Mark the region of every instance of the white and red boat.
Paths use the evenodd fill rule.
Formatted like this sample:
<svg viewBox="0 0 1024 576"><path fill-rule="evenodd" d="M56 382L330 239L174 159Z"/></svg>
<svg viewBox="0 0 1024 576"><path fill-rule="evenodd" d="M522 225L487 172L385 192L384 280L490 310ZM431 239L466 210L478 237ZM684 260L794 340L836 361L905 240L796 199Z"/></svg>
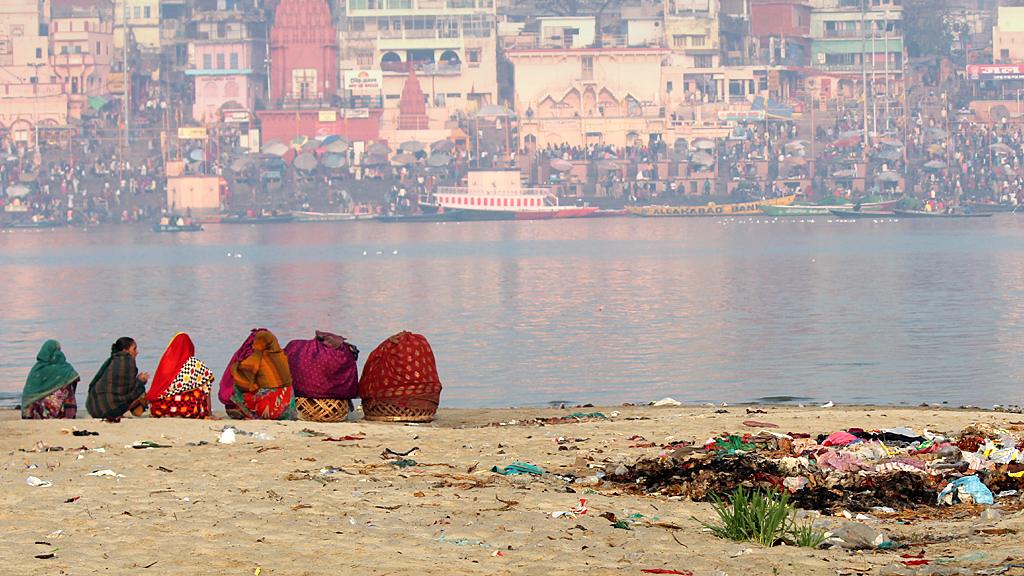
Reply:
<svg viewBox="0 0 1024 576"><path fill-rule="evenodd" d="M466 187L438 187L428 202L419 203L425 212L434 212L443 219L462 220L529 220L590 217L597 211L597 207L560 205L558 197L551 188L522 188L519 169L472 170L468 175Z"/></svg>

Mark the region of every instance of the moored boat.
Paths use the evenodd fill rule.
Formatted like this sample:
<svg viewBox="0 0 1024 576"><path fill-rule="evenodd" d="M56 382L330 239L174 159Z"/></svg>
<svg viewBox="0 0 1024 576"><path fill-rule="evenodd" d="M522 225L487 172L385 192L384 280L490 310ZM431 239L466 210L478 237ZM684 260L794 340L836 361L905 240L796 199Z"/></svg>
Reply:
<svg viewBox="0 0 1024 576"><path fill-rule="evenodd" d="M781 217L792 216L805 216L828 215L834 210L855 210L856 204L822 205L792 204L794 205L775 205L763 206L761 209L763 213L769 216ZM886 211L892 209L898 201L894 199L882 202L862 203L861 210L866 211Z"/></svg>
<svg viewBox="0 0 1024 576"><path fill-rule="evenodd" d="M907 218L978 218L991 217L994 213L990 212L986 213L975 213L953 212L949 213L943 212L937 212L918 210L894 210L895 214L900 217Z"/></svg>
<svg viewBox="0 0 1024 576"><path fill-rule="evenodd" d="M833 209L829 211L834 216L845 219L859 219L882 218L893 218L897 216L894 211L860 211L849 209Z"/></svg>
<svg viewBox="0 0 1024 576"><path fill-rule="evenodd" d="M697 206L678 205L680 206L664 205L633 207L626 208L631 214L643 217L691 217L714 216L747 215L761 214L764 206L787 206L793 203L797 195L788 195L783 197L725 204L710 203L705 205Z"/></svg>
<svg viewBox="0 0 1024 576"><path fill-rule="evenodd" d="M598 211L597 207L583 206L563 206L552 189L544 187L522 188L520 171L515 169L470 170L465 187L438 187L430 202L421 202L420 206L426 212L434 212L443 221L529 220L542 220L590 217ZM401 218L392 221L411 221Z"/></svg>
<svg viewBox="0 0 1024 576"><path fill-rule="evenodd" d="M331 213L321 212L297 211L293 213L295 220L301 222L326 222L345 221L356 220L356 215L349 212Z"/></svg>

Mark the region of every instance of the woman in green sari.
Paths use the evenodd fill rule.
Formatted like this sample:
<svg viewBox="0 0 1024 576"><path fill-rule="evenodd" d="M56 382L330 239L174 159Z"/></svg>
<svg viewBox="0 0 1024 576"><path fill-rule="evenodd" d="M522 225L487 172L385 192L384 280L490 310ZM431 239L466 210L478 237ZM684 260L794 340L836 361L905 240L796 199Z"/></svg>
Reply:
<svg viewBox="0 0 1024 576"><path fill-rule="evenodd" d="M37 361L28 375L22 396L21 410L23 419L39 419L58 418L75 419L77 411L75 392L80 378L77 372L67 361L58 341L50 339L45 342L37 355Z"/></svg>

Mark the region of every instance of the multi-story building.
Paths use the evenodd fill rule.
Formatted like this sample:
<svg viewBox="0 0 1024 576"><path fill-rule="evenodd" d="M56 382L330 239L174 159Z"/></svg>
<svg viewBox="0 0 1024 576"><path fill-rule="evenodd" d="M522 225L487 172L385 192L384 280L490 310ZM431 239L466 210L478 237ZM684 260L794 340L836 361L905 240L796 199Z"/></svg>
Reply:
<svg viewBox="0 0 1024 576"><path fill-rule="evenodd" d="M584 145L594 143L606 143L618 145L649 140L653 136L660 137L667 129L662 87L662 62L670 52L664 48L644 46L580 46L552 36L522 35L514 45L504 47L504 52L514 69L515 110L520 120L520 134L525 142L543 147L549 144Z"/></svg>
<svg viewBox="0 0 1024 576"><path fill-rule="evenodd" d="M187 26L188 52L188 67L184 74L192 79L194 88L193 119L199 123L246 122L255 108L256 100L265 96L266 77L265 64L267 53L266 26L255 6L235 5L233 9L196 12Z"/></svg>
<svg viewBox="0 0 1024 576"><path fill-rule="evenodd" d="M49 29L52 66L68 97L69 115L73 118L79 118L89 105L89 97L98 97L109 93L108 81L115 54L113 47L113 29L112 22L104 18L96 4L90 5L56 2L52 6Z"/></svg>
<svg viewBox="0 0 1024 576"><path fill-rule="evenodd" d="M718 68L720 61L720 47L719 0L664 0L664 28L667 48L675 55L678 64L688 69L709 69Z"/></svg>
<svg viewBox="0 0 1024 576"><path fill-rule="evenodd" d="M65 84L52 65L48 18L45 9L48 5L43 0L0 0L0 139L8 139L25 146L35 146L42 128L66 126L68 114L68 96L65 90Z"/></svg>
<svg viewBox="0 0 1024 576"><path fill-rule="evenodd" d="M754 0L752 7L751 30L756 48L758 62L762 64L806 67L810 65L812 41L810 35L812 7L804 0Z"/></svg>
<svg viewBox="0 0 1024 576"><path fill-rule="evenodd" d="M887 89L891 95L899 91L903 75L904 46L902 31L902 8L900 0L811 0L812 8L810 27L810 34L813 39L811 52L811 67L830 76L821 78L820 94L826 98L839 91L852 95L860 91L859 87L865 75L877 93ZM836 79L836 85L832 86L832 79Z"/></svg>
<svg viewBox="0 0 1024 576"><path fill-rule="evenodd" d="M1007 64L1024 62L1024 7L999 6L997 10L997 21L992 31L992 49L994 62Z"/></svg>
<svg viewBox="0 0 1024 576"><path fill-rule="evenodd" d="M114 11L114 46L116 50L122 50L124 41L128 38L129 46L137 46L141 51L155 52L159 50L161 45L160 12L160 0L115 0Z"/></svg>
<svg viewBox="0 0 1024 576"><path fill-rule="evenodd" d="M414 69L431 106L449 114L458 111L469 111L497 101L497 50L494 0L347 0L339 11L340 67L346 72L379 70L383 75L379 94L384 108L397 108L409 68ZM346 86L345 98L354 96Z"/></svg>

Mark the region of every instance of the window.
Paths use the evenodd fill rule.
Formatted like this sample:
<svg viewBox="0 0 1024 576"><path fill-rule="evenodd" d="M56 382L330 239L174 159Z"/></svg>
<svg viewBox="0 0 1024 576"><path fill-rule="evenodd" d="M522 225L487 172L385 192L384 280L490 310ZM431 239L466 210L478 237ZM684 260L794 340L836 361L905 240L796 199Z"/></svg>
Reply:
<svg viewBox="0 0 1024 576"><path fill-rule="evenodd" d="M239 54L234 52L230 54L230 69L235 70L239 69Z"/></svg>
<svg viewBox="0 0 1024 576"><path fill-rule="evenodd" d="M225 69L225 56L223 53L219 53L218 55L217 53L217 69L221 70Z"/></svg>
<svg viewBox="0 0 1024 576"><path fill-rule="evenodd" d="M212 69L212 54L203 54L203 69L208 70Z"/></svg>
<svg viewBox="0 0 1024 576"><path fill-rule="evenodd" d="M467 52L467 58L470 63L474 63L478 64L480 62L481 50L479 49L468 49Z"/></svg>
<svg viewBox="0 0 1024 576"><path fill-rule="evenodd" d="M583 56L581 59L581 80L593 80L594 72L594 65L592 56Z"/></svg>

